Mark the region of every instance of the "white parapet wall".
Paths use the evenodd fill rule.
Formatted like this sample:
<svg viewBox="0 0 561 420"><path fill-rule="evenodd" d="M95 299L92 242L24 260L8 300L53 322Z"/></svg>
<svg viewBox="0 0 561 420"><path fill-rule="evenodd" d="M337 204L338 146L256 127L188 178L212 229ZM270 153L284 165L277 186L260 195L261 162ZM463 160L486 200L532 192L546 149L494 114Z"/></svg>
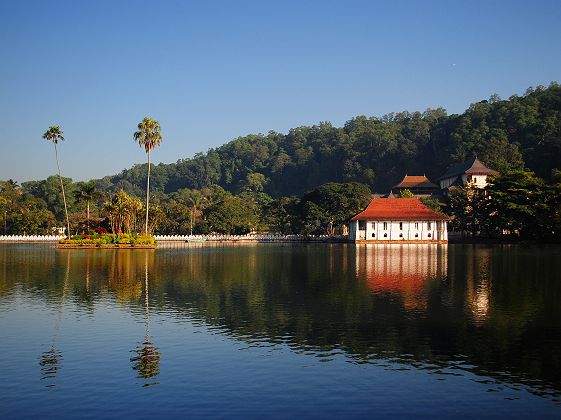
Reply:
<svg viewBox="0 0 561 420"><path fill-rule="evenodd" d="M264 242L291 242L314 241L322 241L327 239L328 235L322 235L309 237L298 235L264 235L258 234L236 235L230 235L224 234L222 235L155 235L155 241L160 242L191 241L195 242L200 241L200 242L207 241L211 242L224 241L241 241Z"/></svg>
<svg viewBox="0 0 561 420"><path fill-rule="evenodd" d="M60 240L65 238L65 236L51 235L0 235L0 242L57 242Z"/></svg>
<svg viewBox="0 0 561 420"><path fill-rule="evenodd" d="M155 235L155 240L160 242L195 241L241 241L274 242L291 242L314 241L323 241L327 239L327 235L308 236L296 235L266 235L258 234L236 235ZM0 242L57 242L66 237L63 235L0 235Z"/></svg>

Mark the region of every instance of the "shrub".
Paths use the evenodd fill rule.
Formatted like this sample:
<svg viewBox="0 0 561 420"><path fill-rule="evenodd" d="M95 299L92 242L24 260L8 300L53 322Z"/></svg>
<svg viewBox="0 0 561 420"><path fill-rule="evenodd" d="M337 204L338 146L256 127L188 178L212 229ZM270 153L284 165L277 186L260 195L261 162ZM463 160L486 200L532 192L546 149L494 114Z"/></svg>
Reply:
<svg viewBox="0 0 561 420"><path fill-rule="evenodd" d="M133 246L138 245L155 245L155 241L154 236L123 234L107 234L109 233L102 234L96 233L92 235L76 235L70 239L63 239L59 241L60 244L81 246L90 245L95 245L96 247L100 247L104 245L112 244L118 247L121 245L129 245Z"/></svg>

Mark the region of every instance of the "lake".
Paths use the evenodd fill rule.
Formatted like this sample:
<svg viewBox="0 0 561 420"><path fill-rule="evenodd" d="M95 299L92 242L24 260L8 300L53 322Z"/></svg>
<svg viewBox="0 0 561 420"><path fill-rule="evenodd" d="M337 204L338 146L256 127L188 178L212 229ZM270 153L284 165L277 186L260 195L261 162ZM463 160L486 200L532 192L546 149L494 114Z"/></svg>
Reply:
<svg viewBox="0 0 561 420"><path fill-rule="evenodd" d="M169 417L308 418L437 417L561 417L561 246L440 245L248 244L162 244L155 250L57 250L46 244L0 244L0 348L1 354L0 405L2 418L54 417L59 418Z"/></svg>

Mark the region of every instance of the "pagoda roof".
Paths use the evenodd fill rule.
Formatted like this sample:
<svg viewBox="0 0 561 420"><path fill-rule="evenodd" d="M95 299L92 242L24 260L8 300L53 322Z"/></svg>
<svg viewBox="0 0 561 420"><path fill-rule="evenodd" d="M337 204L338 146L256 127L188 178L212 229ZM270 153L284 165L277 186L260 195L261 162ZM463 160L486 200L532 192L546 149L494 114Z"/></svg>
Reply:
<svg viewBox="0 0 561 420"><path fill-rule="evenodd" d="M436 189L440 188L436 184L432 183L425 175L419 176L405 175L402 181L398 184L391 188L417 188Z"/></svg>
<svg viewBox="0 0 561 420"><path fill-rule="evenodd" d="M464 174L485 175L497 174L499 173L495 170L488 168L485 164L475 157L471 160L453 165L438 179L440 180L450 178L460 175Z"/></svg>
<svg viewBox="0 0 561 420"><path fill-rule="evenodd" d="M449 220L448 216L435 212L428 208L417 198L374 198L370 203L365 210L354 216L351 220L383 220L406 221L424 221Z"/></svg>

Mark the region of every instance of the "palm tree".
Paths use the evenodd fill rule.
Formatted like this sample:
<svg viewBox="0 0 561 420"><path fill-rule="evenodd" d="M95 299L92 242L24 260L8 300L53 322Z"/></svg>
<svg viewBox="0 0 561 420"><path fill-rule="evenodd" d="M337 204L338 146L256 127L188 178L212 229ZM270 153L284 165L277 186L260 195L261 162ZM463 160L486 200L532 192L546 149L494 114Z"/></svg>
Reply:
<svg viewBox="0 0 561 420"><path fill-rule="evenodd" d="M75 194L76 200L80 202L86 202L87 208L87 229L89 233L90 211L90 202L101 198L101 192L97 190L95 183L93 180L86 183L81 184Z"/></svg>
<svg viewBox="0 0 561 420"><path fill-rule="evenodd" d="M150 151L161 144L163 139L161 133L161 127L157 121L149 117L145 117L138 125L138 130L134 134L134 138L142 148L143 145L147 154L148 166L147 186L146 193L146 210L145 233L148 236L148 225L149 203L150 170Z"/></svg>
<svg viewBox="0 0 561 420"><path fill-rule="evenodd" d="M60 126L50 126L48 130L44 133L42 137L47 140L53 142L55 150L55 154L58 172L60 180L65 212L67 224L67 234L69 238L71 234L69 220L66 201L63 180L61 174L60 167L58 159L57 145L59 141L63 141L64 139L63 133Z"/></svg>

